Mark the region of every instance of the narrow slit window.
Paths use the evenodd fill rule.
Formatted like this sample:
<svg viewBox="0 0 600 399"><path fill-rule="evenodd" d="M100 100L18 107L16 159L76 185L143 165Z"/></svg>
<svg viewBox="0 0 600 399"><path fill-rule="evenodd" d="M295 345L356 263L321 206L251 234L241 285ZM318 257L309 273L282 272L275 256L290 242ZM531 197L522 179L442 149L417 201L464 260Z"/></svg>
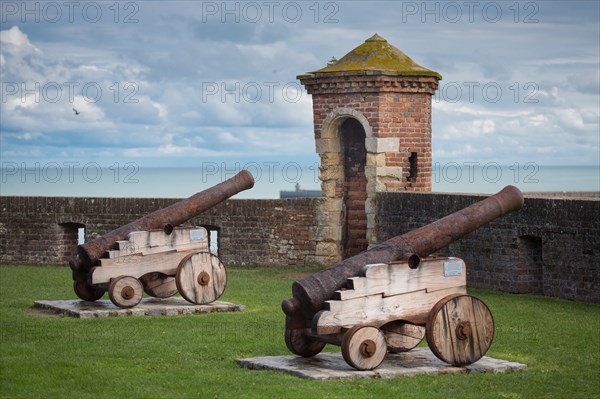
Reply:
<svg viewBox="0 0 600 399"><path fill-rule="evenodd" d="M208 225L201 226L207 231L208 235L208 239L209 251L215 255L219 256L219 239L220 227L216 226Z"/></svg>
<svg viewBox="0 0 600 399"><path fill-rule="evenodd" d="M85 227L78 227L78 240L77 244L80 245L85 244Z"/></svg>
<svg viewBox="0 0 600 399"><path fill-rule="evenodd" d="M218 236L219 232L218 228L210 231L210 239L209 237L210 243L210 252L214 254L215 255L219 256L219 244L218 246L219 241L219 237Z"/></svg>
<svg viewBox="0 0 600 399"><path fill-rule="evenodd" d="M417 177L418 166L417 159L417 152L411 152L411 154L409 158L409 175L408 180L411 181L415 181Z"/></svg>

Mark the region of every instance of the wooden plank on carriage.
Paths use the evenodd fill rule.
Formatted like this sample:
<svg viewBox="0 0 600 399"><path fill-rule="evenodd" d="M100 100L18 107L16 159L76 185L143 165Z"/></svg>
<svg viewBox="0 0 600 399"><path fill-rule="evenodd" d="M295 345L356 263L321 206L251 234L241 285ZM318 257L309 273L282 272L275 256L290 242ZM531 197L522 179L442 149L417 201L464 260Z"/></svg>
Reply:
<svg viewBox="0 0 600 399"><path fill-rule="evenodd" d="M180 243L182 244L189 243L189 236L188 229L175 229L169 234L165 234L164 230L152 230L148 232L148 243L147 247L152 248L156 247L173 246Z"/></svg>
<svg viewBox="0 0 600 399"><path fill-rule="evenodd" d="M133 255L142 252L138 245L133 242L128 241L124 240L120 240L115 243L115 249L109 250L104 253L102 259L107 258L109 259L122 257L128 255Z"/></svg>
<svg viewBox="0 0 600 399"><path fill-rule="evenodd" d="M114 245L114 249L110 250L106 252L108 258L120 257L127 255L132 255L140 253L145 249L149 247L149 231L135 231L128 234L127 233L126 240L120 240L116 241ZM164 231L162 234L164 235Z"/></svg>
<svg viewBox="0 0 600 399"><path fill-rule="evenodd" d="M144 249L141 253L141 255L146 256L155 254L163 252L173 251L182 252L188 252L194 250L197 252L202 251L207 252L209 251L209 247L207 242L200 241L196 241L181 245L156 247Z"/></svg>
<svg viewBox="0 0 600 399"><path fill-rule="evenodd" d="M192 241L204 240L208 242L208 234L205 228L201 227L183 227L175 228L170 234L166 234L163 230L155 230L130 232L127 236L127 241L134 244L141 249L165 246L171 246L190 243Z"/></svg>
<svg viewBox="0 0 600 399"><path fill-rule="evenodd" d="M206 229L198 226L193 227L175 228L169 236L159 230L151 231L149 239L150 243L149 247L173 246L184 245L196 242L205 242L208 246L208 233Z"/></svg>
<svg viewBox="0 0 600 399"><path fill-rule="evenodd" d="M109 282L111 278L114 278L123 275L132 276L138 278L145 274L152 272L157 272L172 276L174 276L180 261L191 252L180 252L172 251L167 253L162 253L149 256L143 256L137 255L121 258L121 262L116 262L112 259L100 259L101 266L93 268L90 272L90 284L100 284Z"/></svg>
<svg viewBox="0 0 600 399"><path fill-rule="evenodd" d="M369 325L378 327L393 320L403 320L424 322L431 308L440 300L450 294L466 294L466 285L443 289L430 293L425 290L417 291L404 294L385 297L380 294L355 298L346 300L330 300L325 302L324 310L320 311L313 320L313 327L316 319L316 329L314 333L321 335L340 333L342 328L349 328L355 325Z"/></svg>
<svg viewBox="0 0 600 399"><path fill-rule="evenodd" d="M167 235L163 230L152 230L150 231L137 231L129 233L126 238L131 243L133 243L141 250L148 248L159 246L169 245L173 241L176 234L175 229L171 235Z"/></svg>
<svg viewBox="0 0 600 399"><path fill-rule="evenodd" d="M208 233L205 228L199 227L192 227L190 228L177 228L169 235L165 234L162 230L144 231L140 231L129 233L128 240L118 240L115 246L116 249L107 251L106 257L112 259L136 254L149 255L172 250L185 251L195 249L199 251L209 251Z"/></svg>
<svg viewBox="0 0 600 399"><path fill-rule="evenodd" d="M406 262L399 262L375 264L365 266L362 271L363 276L348 278L348 289L336 291L334 299L343 300L377 294L385 296L391 296L423 289L431 292L457 286L466 285L466 267L464 261L458 258L421 259L421 264L415 269L411 269Z"/></svg>
<svg viewBox="0 0 600 399"><path fill-rule="evenodd" d="M141 251L134 251L135 245L132 245L130 250L127 246L122 246L125 250L115 250L107 251L107 259L117 259L132 255L141 255L146 256L164 252L175 251L182 252L194 250L199 251L209 251L209 247L208 242L200 241L193 241L187 244L171 246L165 246L149 248L145 248Z"/></svg>
<svg viewBox="0 0 600 399"><path fill-rule="evenodd" d="M144 248L149 246L148 244L148 240L149 232L147 231L133 231L135 232L130 232L126 237L126 241L137 246L139 249Z"/></svg>

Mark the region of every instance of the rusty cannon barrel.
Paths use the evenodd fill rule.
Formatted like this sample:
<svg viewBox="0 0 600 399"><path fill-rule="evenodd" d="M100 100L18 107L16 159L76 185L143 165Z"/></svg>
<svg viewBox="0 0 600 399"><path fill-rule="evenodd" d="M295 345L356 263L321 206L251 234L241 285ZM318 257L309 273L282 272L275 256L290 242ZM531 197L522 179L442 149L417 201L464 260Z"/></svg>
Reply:
<svg viewBox="0 0 600 399"><path fill-rule="evenodd" d="M519 189L509 185L499 192L485 199L436 221L430 224L383 242L364 252L340 262L326 269L293 283L292 290L293 298L282 301L282 309L286 315L295 319L301 318L310 320L323 306L325 301L333 298L335 291L341 289L345 284L348 278L356 276L362 267L368 264L389 262L399 260L417 261L421 257L425 257L466 235L487 223L503 215L522 208L524 201L523 195Z"/></svg>
<svg viewBox="0 0 600 399"><path fill-rule="evenodd" d="M240 192L253 187L254 181L252 174L246 170L242 170L235 176L210 188L195 194L188 198L161 209L101 236L87 243L77 246L77 258L73 261L69 262L72 269L80 276L88 272L91 268L106 251L112 248L116 241L125 239L129 232L158 229L164 229L168 233L175 227L196 216L202 212L222 202Z"/></svg>

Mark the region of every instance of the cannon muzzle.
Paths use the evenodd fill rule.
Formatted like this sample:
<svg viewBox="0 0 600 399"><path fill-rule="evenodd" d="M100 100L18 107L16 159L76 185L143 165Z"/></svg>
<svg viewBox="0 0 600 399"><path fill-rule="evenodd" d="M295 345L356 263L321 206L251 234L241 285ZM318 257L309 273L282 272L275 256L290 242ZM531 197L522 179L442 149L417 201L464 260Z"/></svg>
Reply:
<svg viewBox="0 0 600 399"><path fill-rule="evenodd" d="M499 192L466 208L449 215L430 224L383 242L364 252L340 262L326 269L295 282L292 287L293 298L283 301L282 308L285 314L291 317L303 317L309 320L321 309L326 301L333 298L335 291L341 289L345 284L347 279L357 275L362 267L368 264L381 263L399 260L409 260L412 256L413 262L418 262L419 257L425 257L470 233L485 224L503 215L522 208L524 201L523 195L519 189L509 185Z"/></svg>
<svg viewBox="0 0 600 399"><path fill-rule="evenodd" d="M77 251L78 255L75 261L70 262L71 268L77 272L87 273L90 269L107 250L111 249L115 242L119 240L124 240L129 233L135 231L162 229L168 234L177 226L244 190L252 188L254 184L253 174L243 169L235 176L206 190L200 192L188 198L156 211L93 240L87 243L78 246Z"/></svg>

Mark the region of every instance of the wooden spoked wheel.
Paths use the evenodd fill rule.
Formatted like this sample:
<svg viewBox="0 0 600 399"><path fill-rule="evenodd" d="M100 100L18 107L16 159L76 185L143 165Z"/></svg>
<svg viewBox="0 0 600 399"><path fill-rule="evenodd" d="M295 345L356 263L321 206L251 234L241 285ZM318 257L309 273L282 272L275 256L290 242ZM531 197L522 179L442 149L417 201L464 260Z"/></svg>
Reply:
<svg viewBox="0 0 600 399"><path fill-rule="evenodd" d="M105 290L89 285L87 281L87 277L84 275L80 275L78 274L74 281L74 290L77 296L81 299L87 301L95 301L101 298L104 294Z"/></svg>
<svg viewBox="0 0 600 399"><path fill-rule="evenodd" d="M178 266L175 279L177 287L181 296L191 303L198 304L207 304L212 302L219 298L225 290L227 279L226 269L218 257L208 252L193 253L183 258Z"/></svg>
<svg viewBox="0 0 600 399"><path fill-rule="evenodd" d="M433 353L441 360L453 365L460 366L472 364L484 356L491 345L494 334L494 320L488 307L478 298L468 295L458 295L449 296L439 301L432 309L429 314L426 327L426 335L429 346Z"/></svg>
<svg viewBox="0 0 600 399"><path fill-rule="evenodd" d="M388 351L394 353L408 352L417 346L422 341L425 336L425 327L405 322L401 320L393 321L382 326L381 329L385 336Z"/></svg>
<svg viewBox="0 0 600 399"><path fill-rule="evenodd" d="M144 294L142 283L137 278L130 276L121 276L111 280L108 290L110 299L112 303L121 308L130 308L136 306L141 300Z"/></svg>
<svg viewBox="0 0 600 399"><path fill-rule="evenodd" d="M140 277L140 281L142 282L144 288L144 292L150 296L158 298L167 298L176 294L178 290L176 285L175 278L159 272L151 272L153 273L148 273Z"/></svg>
<svg viewBox="0 0 600 399"><path fill-rule="evenodd" d="M383 332L377 328L369 326L354 326L347 331L343 336L341 344L341 348L343 357L346 362L353 367L359 370L369 370L377 368L383 361L387 352L386 347L386 340Z"/></svg>
<svg viewBox="0 0 600 399"><path fill-rule="evenodd" d="M314 340L310 338L305 334L306 328L291 328L291 318L286 315L285 344L292 353L304 357L313 357L322 351L326 344L326 343Z"/></svg>

